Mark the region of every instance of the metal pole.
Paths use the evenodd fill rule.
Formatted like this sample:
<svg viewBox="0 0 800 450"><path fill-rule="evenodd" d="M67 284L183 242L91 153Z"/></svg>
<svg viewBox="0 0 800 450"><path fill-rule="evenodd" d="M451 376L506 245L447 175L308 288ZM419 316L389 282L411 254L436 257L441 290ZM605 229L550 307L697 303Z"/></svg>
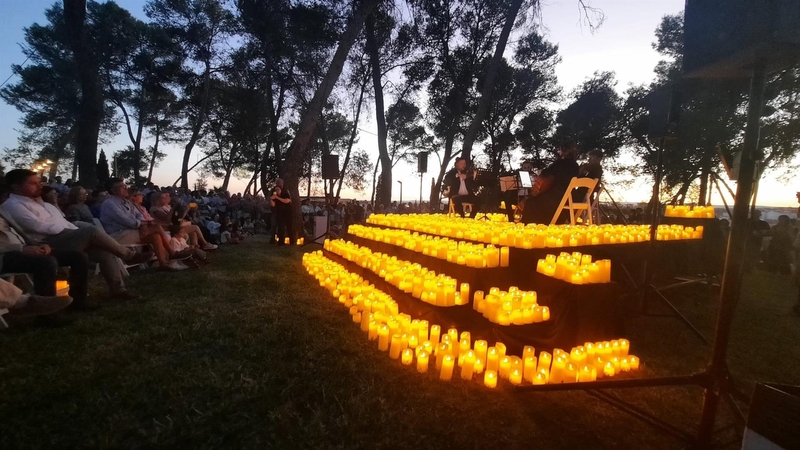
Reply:
<svg viewBox="0 0 800 450"><path fill-rule="evenodd" d="M402 202L403 192L403 182L401 181L397 181L400 185L400 199L399 204L402 205L403 201Z"/></svg>
<svg viewBox="0 0 800 450"><path fill-rule="evenodd" d="M422 196L423 182L423 178L424 174L422 173L420 173L420 194L419 205L417 206L421 207L422 201Z"/></svg>
<svg viewBox="0 0 800 450"><path fill-rule="evenodd" d="M734 311L739 299L742 277L742 270L750 224L749 219L749 204L753 190L756 163L759 159L759 145L760 119L763 107L766 81L766 68L764 63L757 63L754 69L750 87L747 122L740 165L729 240L720 294L720 308L715 333L711 360L707 370L713 385L705 389L701 419L697 435L697 448L708 448L712 437L720 394L720 387L727 374L726 355Z"/></svg>

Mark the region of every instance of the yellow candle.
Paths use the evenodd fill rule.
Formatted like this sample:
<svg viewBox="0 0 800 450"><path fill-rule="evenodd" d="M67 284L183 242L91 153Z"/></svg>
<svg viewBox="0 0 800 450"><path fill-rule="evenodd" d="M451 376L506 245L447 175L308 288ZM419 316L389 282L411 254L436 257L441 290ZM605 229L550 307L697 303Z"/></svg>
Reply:
<svg viewBox="0 0 800 450"><path fill-rule="evenodd" d="M449 337L451 342L457 345L459 341L459 339L458 332L456 328L450 327L452 328L449 328L447 333Z"/></svg>
<svg viewBox="0 0 800 450"><path fill-rule="evenodd" d="M451 380L454 368L454 358L450 355L446 355L443 360L440 372L440 379L447 381Z"/></svg>
<svg viewBox="0 0 800 450"><path fill-rule="evenodd" d="M521 384L522 380L522 374L520 370L519 369L515 369L511 371L509 376L509 380L513 385L517 385Z"/></svg>
<svg viewBox="0 0 800 450"><path fill-rule="evenodd" d="M473 309L476 310L478 309L478 304L482 301L484 300L484 292L481 290L476 290L474 294Z"/></svg>
<svg viewBox="0 0 800 450"><path fill-rule="evenodd" d="M401 363L404 365L411 365L413 361L414 351L410 348L406 348L406 349L402 351Z"/></svg>
<svg viewBox="0 0 800 450"><path fill-rule="evenodd" d="M622 372L626 372L630 371L630 363L628 357L623 357L620 361L620 367L622 371Z"/></svg>
<svg viewBox="0 0 800 450"><path fill-rule="evenodd" d="M533 378L532 383L534 385L542 385L546 383L547 381L546 375L540 372L536 374L537 375Z"/></svg>
<svg viewBox="0 0 800 450"><path fill-rule="evenodd" d="M628 357L628 360L630 365L630 369L634 371L638 370L640 365L640 359L637 357L632 355Z"/></svg>
<svg viewBox="0 0 800 450"><path fill-rule="evenodd" d="M607 362L603 370L604 375L607 376L612 377L615 375L616 371L614 364L611 362Z"/></svg>
<svg viewBox="0 0 800 450"><path fill-rule="evenodd" d="M487 371L492 371L496 372L499 368L499 353L495 347L489 347L487 351L487 360L486 367Z"/></svg>
<svg viewBox="0 0 800 450"><path fill-rule="evenodd" d="M500 359L499 366L499 376L504 379L508 379L509 375L511 371L511 359L509 356L505 356Z"/></svg>
<svg viewBox="0 0 800 450"><path fill-rule="evenodd" d="M418 344L418 336L417 334L413 334L408 337L408 347L412 349L416 348Z"/></svg>
<svg viewBox="0 0 800 450"><path fill-rule="evenodd" d="M474 371L475 357L474 352L470 350L464 357L461 372L461 378L467 380L471 380Z"/></svg>
<svg viewBox="0 0 800 450"><path fill-rule="evenodd" d="M474 344L474 349L476 356L476 358L481 360L486 361L487 352L488 346L487 341L483 340L477 340Z"/></svg>
<svg viewBox="0 0 800 450"><path fill-rule="evenodd" d="M470 288L469 283L461 283L460 288L460 292L462 300L462 301L469 302L470 296Z"/></svg>
<svg viewBox="0 0 800 450"><path fill-rule="evenodd" d="M417 356L417 371L421 373L426 373L428 369L429 358L429 354L426 350L421 350Z"/></svg>
<svg viewBox="0 0 800 450"><path fill-rule="evenodd" d="M484 364L483 360L476 357L476 359L474 365L474 372L475 374L479 374L483 373L484 368Z"/></svg>
<svg viewBox="0 0 800 450"><path fill-rule="evenodd" d="M495 388L497 385L497 375L495 371L493 370L488 370L485 372L484 379L484 383L486 387L491 388Z"/></svg>
<svg viewBox="0 0 800 450"><path fill-rule="evenodd" d="M532 382L535 376L536 372L536 365L537 361L535 356L528 356L524 358L523 377L526 381Z"/></svg>
<svg viewBox="0 0 800 450"><path fill-rule="evenodd" d="M384 351L389 350L389 326L385 325L381 325L378 331L379 350Z"/></svg>
<svg viewBox="0 0 800 450"><path fill-rule="evenodd" d="M537 367L537 371L541 371L542 369L546 369L549 373L552 360L552 356L550 353L542 351L539 356Z"/></svg>
<svg viewBox="0 0 800 450"><path fill-rule="evenodd" d="M448 344L442 343L438 346L435 354L437 358L436 363L436 368L439 369L441 368L444 357L448 355Z"/></svg>
<svg viewBox="0 0 800 450"><path fill-rule="evenodd" d="M389 352L390 359L397 359L400 357L400 353L402 349L402 337L398 334L393 334L391 340L391 344Z"/></svg>
<svg viewBox="0 0 800 450"><path fill-rule="evenodd" d="M433 345L437 345L439 342L440 335L441 331L441 327L438 325L432 325L430 329L430 335L429 339L430 341Z"/></svg>
<svg viewBox="0 0 800 450"><path fill-rule="evenodd" d="M509 265L509 248L507 247L502 247L500 250L500 266L503 267L508 267Z"/></svg>
<svg viewBox="0 0 800 450"><path fill-rule="evenodd" d="M500 357L502 357L506 355L506 345L501 342L496 342L495 347L497 350Z"/></svg>
<svg viewBox="0 0 800 450"><path fill-rule="evenodd" d="M630 342L625 339L621 339L617 342L619 342L620 356L624 357L628 355L630 346Z"/></svg>
<svg viewBox="0 0 800 450"><path fill-rule="evenodd" d="M581 367L581 368L578 375L578 381L581 382L587 382L594 381L592 378L592 372L593 368L588 365L585 365Z"/></svg>

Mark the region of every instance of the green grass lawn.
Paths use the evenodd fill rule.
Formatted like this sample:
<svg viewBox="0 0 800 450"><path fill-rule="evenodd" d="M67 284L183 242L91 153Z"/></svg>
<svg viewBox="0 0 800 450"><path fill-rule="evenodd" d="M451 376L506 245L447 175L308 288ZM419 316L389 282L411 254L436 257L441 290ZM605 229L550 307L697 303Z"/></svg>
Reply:
<svg viewBox="0 0 800 450"><path fill-rule="evenodd" d="M583 392L521 394L505 385L490 391L477 381L440 382L434 373L422 374L389 358L353 324L345 308L327 294L300 266L301 249L268 247L265 240L252 239L239 246L222 248L213 257L213 264L200 270L169 274L135 273L128 284L146 300L134 303L110 303L94 313L72 315L75 322L51 329L20 323L0 335L0 448L291 448L312 449L493 448L680 448L684 445ZM800 384L800 319L789 312L796 292L785 277L759 272L749 277L736 317L730 354L732 373L748 392L756 380ZM685 374L702 369L709 349L672 317L640 317L628 321L626 335L645 366L638 376ZM664 388L620 391L623 397L693 433L699 413L702 393L695 388ZM675 302L709 336L712 332L716 305L697 287L676 294ZM728 417L722 408L720 424ZM726 433L720 440L736 438Z"/></svg>

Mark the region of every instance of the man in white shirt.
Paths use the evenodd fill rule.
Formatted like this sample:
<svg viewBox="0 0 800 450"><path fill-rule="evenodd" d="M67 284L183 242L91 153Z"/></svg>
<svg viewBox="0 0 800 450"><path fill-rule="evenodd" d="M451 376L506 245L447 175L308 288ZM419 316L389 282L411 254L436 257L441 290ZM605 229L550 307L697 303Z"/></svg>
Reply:
<svg viewBox="0 0 800 450"><path fill-rule="evenodd" d="M90 260L98 263L113 298L128 300L138 299L138 296L126 291L116 256L131 264L135 264L151 260L152 252L138 253L121 245L105 233L93 226L78 227L65 219L63 213L54 205L43 202L41 198L41 182L36 173L25 169L16 169L7 173L5 178L13 193L9 197L2 207L30 238L58 250L86 252Z"/></svg>

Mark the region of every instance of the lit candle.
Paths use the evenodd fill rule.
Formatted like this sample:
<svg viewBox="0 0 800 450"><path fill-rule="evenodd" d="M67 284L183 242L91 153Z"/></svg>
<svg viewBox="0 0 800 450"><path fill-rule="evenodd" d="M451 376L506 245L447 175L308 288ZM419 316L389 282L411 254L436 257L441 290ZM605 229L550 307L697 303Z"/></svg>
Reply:
<svg viewBox="0 0 800 450"><path fill-rule="evenodd" d="M603 370L604 375L607 376L612 377L615 375L616 371L614 364L611 362L607 362Z"/></svg>
<svg viewBox="0 0 800 450"><path fill-rule="evenodd" d="M520 370L519 369L515 369L511 371L509 376L509 380L513 385L517 385L521 384L522 380L522 374Z"/></svg>
<svg viewBox="0 0 800 450"><path fill-rule="evenodd" d="M623 372L627 372L630 371L630 363L628 357L623 357L620 361L620 367Z"/></svg>
<svg viewBox="0 0 800 450"><path fill-rule="evenodd" d="M421 350L417 356L417 371L421 373L426 373L428 369L429 358L429 354L426 350Z"/></svg>
<svg viewBox="0 0 800 450"><path fill-rule="evenodd" d="M501 247L500 252L500 266L503 267L508 267L509 265L509 248L507 247Z"/></svg>
<svg viewBox="0 0 800 450"><path fill-rule="evenodd" d="M441 327L438 325L432 325L430 329L430 335L429 339L430 341L433 345L437 345L439 342L440 335L441 331Z"/></svg>
<svg viewBox="0 0 800 450"><path fill-rule="evenodd" d="M581 382L587 382L594 381L592 378L592 367L588 366L589 365L585 365L581 367L581 368L578 375L578 381Z"/></svg>
<svg viewBox="0 0 800 450"><path fill-rule="evenodd" d="M471 380L474 370L475 359L475 355L473 351L469 350L464 356L461 371L461 378L467 380Z"/></svg>
<svg viewBox="0 0 800 450"><path fill-rule="evenodd" d="M476 358L481 360L486 361L486 357L488 346L487 341L483 340L477 340L474 344L474 349L476 356Z"/></svg>
<svg viewBox="0 0 800 450"><path fill-rule="evenodd" d="M441 370L442 366L442 361L444 361L444 357L448 355L448 350L447 345L443 342L436 348L436 368Z"/></svg>
<svg viewBox="0 0 800 450"><path fill-rule="evenodd" d="M408 337L408 347L412 349L416 348L418 344L418 336L417 334L413 334Z"/></svg>
<svg viewBox="0 0 800 450"><path fill-rule="evenodd" d="M493 370L488 370L485 372L484 379L484 385L489 388L495 388L497 385L497 375L495 371Z"/></svg>
<svg viewBox="0 0 800 450"><path fill-rule="evenodd" d="M535 348L532 346L527 345L523 347L522 358L523 360L530 356L534 356L535 358Z"/></svg>
<svg viewBox="0 0 800 450"><path fill-rule="evenodd" d="M368 336L368 340L374 340L378 338L378 324L376 321L372 320L369 323Z"/></svg>
<svg viewBox="0 0 800 450"><path fill-rule="evenodd" d="M552 360L552 356L550 353L542 351L544 352L540 352L539 359L538 357L537 371L541 371L542 369L546 369L549 373Z"/></svg>
<svg viewBox="0 0 800 450"><path fill-rule="evenodd" d="M619 339L620 356L624 357L628 355L630 346L630 342L628 340L624 339Z"/></svg>
<svg viewBox="0 0 800 450"><path fill-rule="evenodd" d="M440 372L440 379L447 381L451 380L454 368L454 358L450 355L446 355L443 360Z"/></svg>
<svg viewBox="0 0 800 450"><path fill-rule="evenodd" d="M537 361L535 356L528 356L524 358L523 377L526 381L532 382L535 376L536 372L536 365Z"/></svg>
<svg viewBox="0 0 800 450"><path fill-rule="evenodd" d="M462 300L463 301L468 302L470 298L470 287L469 283L461 283L460 288L460 292Z"/></svg>
<svg viewBox="0 0 800 450"><path fill-rule="evenodd" d="M508 379L511 369L511 359L509 356L505 356L500 359L499 366L499 376L504 379Z"/></svg>
<svg viewBox="0 0 800 450"><path fill-rule="evenodd" d="M489 347L487 351L487 359L486 367L487 371L492 371L496 372L499 368L499 354L496 347Z"/></svg>
<svg viewBox="0 0 800 450"><path fill-rule="evenodd" d="M474 294L473 308L474 310L478 310L478 306L480 302L484 300L484 292L481 290L476 290Z"/></svg>
<svg viewBox="0 0 800 450"><path fill-rule="evenodd" d="M479 374L483 373L484 368L484 364L483 360L476 357L476 359L474 365L474 372L475 374Z"/></svg>
<svg viewBox="0 0 800 450"><path fill-rule="evenodd" d="M546 383L547 381L546 375L540 372L536 374L537 375L533 378L532 383L534 385L542 385Z"/></svg>
<svg viewBox="0 0 800 450"><path fill-rule="evenodd" d="M381 325L378 331L379 350L385 351L389 350L389 326L385 325Z"/></svg>
<svg viewBox="0 0 800 450"><path fill-rule="evenodd" d="M629 355L628 360L630 365L630 369L634 371L638 370L640 365L640 360L637 356Z"/></svg>
<svg viewBox="0 0 800 450"><path fill-rule="evenodd" d="M401 363L404 365L411 365L413 361L414 351L410 348L406 348L406 349L402 351Z"/></svg>
<svg viewBox="0 0 800 450"><path fill-rule="evenodd" d="M398 334L394 334L391 338L391 342L390 346L389 355L391 359L397 359L400 357L400 353L402 349L402 337Z"/></svg>
<svg viewBox="0 0 800 450"><path fill-rule="evenodd" d="M429 324L427 320L421 320L418 325L418 338L419 342L424 342L429 340L428 334L429 332Z"/></svg>

